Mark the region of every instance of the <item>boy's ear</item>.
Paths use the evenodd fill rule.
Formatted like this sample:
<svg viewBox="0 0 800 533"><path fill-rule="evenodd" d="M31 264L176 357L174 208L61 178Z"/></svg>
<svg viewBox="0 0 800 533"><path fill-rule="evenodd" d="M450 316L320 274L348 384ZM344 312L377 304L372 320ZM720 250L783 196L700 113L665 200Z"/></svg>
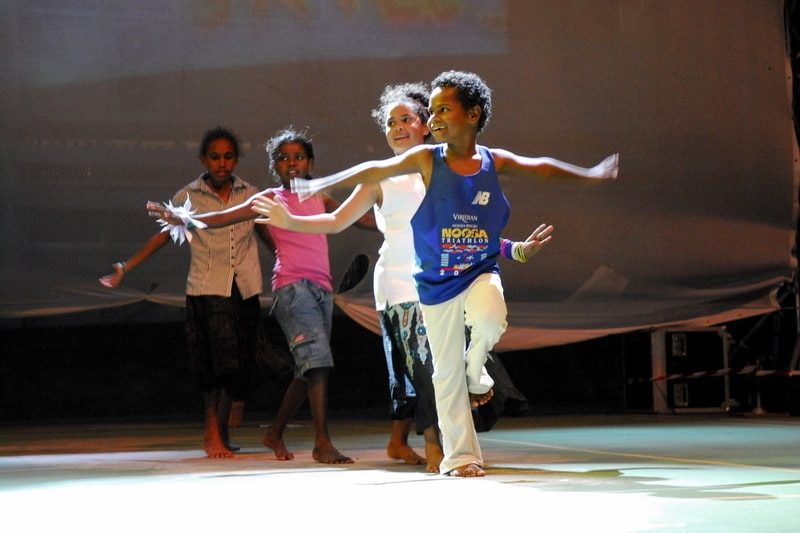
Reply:
<svg viewBox="0 0 800 533"><path fill-rule="evenodd" d="M475 105L468 111L467 115L470 120L475 122L477 123L481 116L482 111L479 105Z"/></svg>

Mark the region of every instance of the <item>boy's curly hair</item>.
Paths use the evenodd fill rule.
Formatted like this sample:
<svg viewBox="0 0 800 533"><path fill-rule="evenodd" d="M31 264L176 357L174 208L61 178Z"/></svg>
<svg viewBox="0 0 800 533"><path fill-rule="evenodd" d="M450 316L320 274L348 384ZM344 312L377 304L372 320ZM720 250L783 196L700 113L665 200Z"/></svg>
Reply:
<svg viewBox="0 0 800 533"><path fill-rule="evenodd" d="M393 107L401 103L405 103L411 105L420 118L423 123L427 123L429 116L429 112L428 108L430 96L430 91L424 82L411 82L394 85L389 85L384 88L379 100L379 105L376 109L372 110L371 115L382 131L386 126L386 118Z"/></svg>
<svg viewBox="0 0 800 533"><path fill-rule="evenodd" d="M457 89L457 98L466 111L477 105L481 111L481 116L477 125L477 129L478 133L482 132L488 123L491 116L491 109L492 105L491 96L491 90L477 74L467 72L450 70L442 73L435 78L431 84L432 89L440 87L452 87Z"/></svg>

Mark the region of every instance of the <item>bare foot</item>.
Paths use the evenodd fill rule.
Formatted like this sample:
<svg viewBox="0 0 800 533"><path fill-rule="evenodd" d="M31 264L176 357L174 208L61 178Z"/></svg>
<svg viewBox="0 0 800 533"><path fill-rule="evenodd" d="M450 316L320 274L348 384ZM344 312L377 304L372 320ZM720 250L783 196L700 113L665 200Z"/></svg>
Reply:
<svg viewBox="0 0 800 533"><path fill-rule="evenodd" d="M440 464L444 457L443 450L441 444L434 444L426 443L425 447L426 461L427 466L426 471L429 473L440 473Z"/></svg>
<svg viewBox="0 0 800 533"><path fill-rule="evenodd" d="M229 416L228 425L230 427L237 427L241 426L243 419L243 413L245 402L243 401L233 401L231 409Z"/></svg>
<svg viewBox="0 0 800 533"><path fill-rule="evenodd" d="M342 454L330 444L322 447L315 447L312 452L312 456L315 461L326 464L347 464L354 463L353 459Z"/></svg>
<svg viewBox="0 0 800 533"><path fill-rule="evenodd" d="M418 454L407 444L399 444L390 441L387 447L387 454L389 458L403 461L407 464L412 465L420 465L426 463L426 459Z"/></svg>
<svg viewBox="0 0 800 533"><path fill-rule="evenodd" d="M464 465L448 472L448 475L455 477L481 477L485 476L485 472L481 467L474 463Z"/></svg>
<svg viewBox="0 0 800 533"><path fill-rule="evenodd" d="M234 457L233 451L229 450L221 440L204 439L203 448L209 458L230 458Z"/></svg>
<svg viewBox="0 0 800 533"><path fill-rule="evenodd" d="M493 396L493 390L490 389L489 391L483 394L479 394L469 393L470 403L471 407L477 407L485 404L489 402Z"/></svg>
<svg viewBox="0 0 800 533"><path fill-rule="evenodd" d="M267 447L273 450L276 457L279 461L294 460L294 454L288 451L282 438L273 435L267 432L262 439L263 444Z"/></svg>

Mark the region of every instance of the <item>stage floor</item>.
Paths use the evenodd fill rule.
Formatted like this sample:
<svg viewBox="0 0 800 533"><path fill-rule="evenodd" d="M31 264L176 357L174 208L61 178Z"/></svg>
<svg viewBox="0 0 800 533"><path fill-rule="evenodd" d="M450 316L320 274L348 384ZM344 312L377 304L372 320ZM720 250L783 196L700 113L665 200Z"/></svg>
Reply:
<svg viewBox="0 0 800 533"><path fill-rule="evenodd" d="M663 415L561 416L502 418L490 432L480 434L488 476L481 479L461 479L424 473L424 468L389 460L384 453L390 422L378 419L333 419L330 430L336 447L356 460L353 465L320 465L309 457L313 434L307 420L299 420L287 430L286 441L296 460L280 463L261 443L263 421L247 415L243 426L232 429L234 441L243 448L233 459L207 459L199 448L201 423L113 423L49 424L0 427L0 514L5 531L211 531L222 532L328 528L375 532L468 528L473 531L508 530L545 532L625 532L642 531L791 533L800 531L800 418L778 415L679 414ZM422 439L414 435L411 443L421 452Z"/></svg>

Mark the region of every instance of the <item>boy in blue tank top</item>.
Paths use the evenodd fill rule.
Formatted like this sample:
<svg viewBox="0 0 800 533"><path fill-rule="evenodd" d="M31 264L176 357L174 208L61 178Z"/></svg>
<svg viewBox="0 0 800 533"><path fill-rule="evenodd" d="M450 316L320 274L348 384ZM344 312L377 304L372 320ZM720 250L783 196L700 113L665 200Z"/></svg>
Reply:
<svg viewBox="0 0 800 533"><path fill-rule="evenodd" d="M449 71L439 75L431 84L429 128L438 145L420 145L390 159L366 162L327 177L305 182L293 181L292 188L302 198L336 185L375 183L394 176L416 172L421 175L426 187L426 196L412 219L417 267L415 278L434 364L433 382L444 453L440 473L462 477L477 477L485 475L482 456L471 414L471 406L487 401L492 395L493 382L483 369L487 355L505 331L507 313L497 259L499 255L526 261L521 243L505 246L499 235L509 218L509 205L499 185L498 174L535 178L579 178L593 180L615 179L618 171L618 154L613 154L594 167L584 168L545 157L523 157L503 149L487 148L476 144L491 115L491 91L476 73ZM470 341L467 347L464 336L465 327L470 330Z"/></svg>

